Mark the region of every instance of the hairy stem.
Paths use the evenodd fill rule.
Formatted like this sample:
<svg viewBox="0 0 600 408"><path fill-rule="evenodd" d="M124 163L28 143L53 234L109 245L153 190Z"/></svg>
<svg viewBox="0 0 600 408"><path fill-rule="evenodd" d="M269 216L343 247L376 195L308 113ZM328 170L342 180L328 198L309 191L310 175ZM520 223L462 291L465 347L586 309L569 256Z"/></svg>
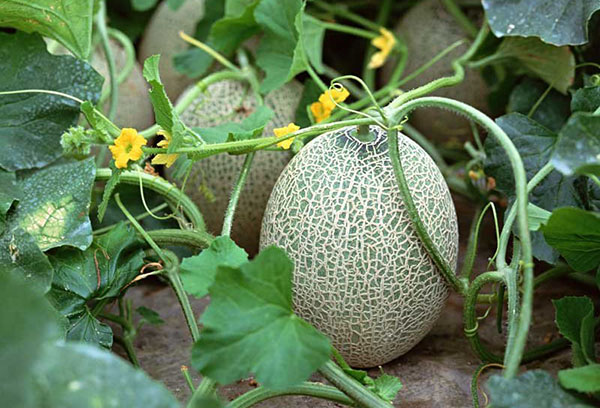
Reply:
<svg viewBox="0 0 600 408"><path fill-rule="evenodd" d="M231 195L225 214L221 235L230 236L233 222L233 220L237 205L251 166L255 154L254 152L247 154L233 189Z"/></svg>
<svg viewBox="0 0 600 408"><path fill-rule="evenodd" d="M118 101L118 85L114 55L110 46L108 35L106 20L106 6L105 1L99 1L99 10L96 16L96 25L99 33L104 54L108 65L110 86L110 107L107 116L112 122L116 116Z"/></svg>

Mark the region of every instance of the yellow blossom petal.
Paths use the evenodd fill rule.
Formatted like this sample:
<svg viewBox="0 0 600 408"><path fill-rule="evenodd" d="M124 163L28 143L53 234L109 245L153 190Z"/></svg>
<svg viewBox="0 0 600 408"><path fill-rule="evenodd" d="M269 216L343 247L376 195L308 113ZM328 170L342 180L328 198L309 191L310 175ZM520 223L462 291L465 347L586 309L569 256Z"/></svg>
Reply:
<svg viewBox="0 0 600 408"><path fill-rule="evenodd" d="M130 128L123 128L118 138L114 140L114 145L110 146L109 147L117 168L126 168L128 164L129 160L136 161L142 157L143 153L141 147L147 144L146 138L138 134L137 130Z"/></svg>
<svg viewBox="0 0 600 408"><path fill-rule="evenodd" d="M391 51L396 44L396 40L393 34L388 30L382 27L380 30L381 35L373 39L371 44L380 50L372 55L371 59L368 66L369 68L373 69L381 67L385 62Z"/></svg>
<svg viewBox="0 0 600 408"><path fill-rule="evenodd" d="M276 137L284 137L300 129L301 128L293 123L287 125L289 126L274 129L274 133ZM289 149L292 143L295 138L290 138L277 143L277 146L287 150Z"/></svg>
<svg viewBox="0 0 600 408"><path fill-rule="evenodd" d="M342 86L340 90L336 88L328 90L320 95L319 102L323 105L323 109L330 112L334 110L336 106L335 103L339 103L344 101L349 96L349 92Z"/></svg>
<svg viewBox="0 0 600 408"><path fill-rule="evenodd" d="M177 154L157 154L151 161L152 164L161 164L166 165L167 168L172 166L172 165L177 159L179 155ZM172 137L169 132L162 130L156 133L164 137L164 139L158 142L157 146L164 148L167 148L172 139Z"/></svg>
<svg viewBox="0 0 600 408"><path fill-rule="evenodd" d="M324 120L330 117L331 113L331 110L325 109L322 103L320 102L315 102L311 104L310 109L312 114L315 119L316 123L319 123Z"/></svg>

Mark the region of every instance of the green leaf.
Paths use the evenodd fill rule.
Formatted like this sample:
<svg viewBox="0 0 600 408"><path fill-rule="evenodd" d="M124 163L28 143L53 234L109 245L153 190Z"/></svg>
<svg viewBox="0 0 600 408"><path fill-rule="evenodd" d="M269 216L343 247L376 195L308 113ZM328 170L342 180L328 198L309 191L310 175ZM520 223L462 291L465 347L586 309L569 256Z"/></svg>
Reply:
<svg viewBox="0 0 600 408"><path fill-rule="evenodd" d="M392 403L398 393L402 387L402 383L397 377L389 375L384 373L377 378L374 382L374 389L373 391L385 401Z"/></svg>
<svg viewBox="0 0 600 408"><path fill-rule="evenodd" d="M262 0L254 0L247 5L241 14L232 15L228 12L226 16L220 19L213 24L210 35L210 43L219 51L225 54L229 54L239 48L240 44L260 31L260 27L257 24L254 15L254 10Z"/></svg>
<svg viewBox="0 0 600 408"><path fill-rule="evenodd" d="M122 169L117 169L111 162L111 170L112 170L110 178L106 182L104 190L102 195L102 199L98 207L98 211L97 216L99 222L102 222L110 201L110 199L115 189L118 185L122 171Z"/></svg>
<svg viewBox="0 0 600 408"><path fill-rule="evenodd" d="M159 65L160 55L153 55L146 60L144 64L143 73L145 79L151 86L150 97L154 110L156 122L161 128L170 133L172 139L168 147L169 152L175 151L183 142L184 135L186 130L185 126L175 111L172 104L165 91L159 75Z"/></svg>
<svg viewBox="0 0 600 408"><path fill-rule="evenodd" d="M136 312L142 317L142 321L149 324L154 325L161 325L166 322L160 317L159 313L151 309L144 306L141 306L136 309Z"/></svg>
<svg viewBox="0 0 600 408"><path fill-rule="evenodd" d="M557 300L552 300L556 311L556 322L560 333L572 343L573 347L573 361L576 366L595 362L594 327L594 306L590 298L584 297L566 296Z"/></svg>
<svg viewBox="0 0 600 408"><path fill-rule="evenodd" d="M576 396L570 394L561 388L554 378L548 373L542 370L532 370L524 373L513 379L507 379L498 375L492 375L486 384L491 402L490 407L499 408L538 408L542 407L563 408L590 408L593 406L588 404L583 400Z"/></svg>
<svg viewBox="0 0 600 408"><path fill-rule="evenodd" d="M75 55L81 59L87 59L91 51L92 25L94 0L3 0L0 10L0 26L11 27L30 33L35 32L39 33L46 37L52 38L60 42Z"/></svg>
<svg viewBox="0 0 600 408"><path fill-rule="evenodd" d="M322 59L323 49L323 44L325 33L325 29L319 20L307 14L301 13L302 23L303 24L299 25L300 36L302 40L302 45L308 61L315 69L319 73L323 73L325 68L324 67Z"/></svg>
<svg viewBox="0 0 600 408"><path fill-rule="evenodd" d="M11 207L14 202L19 200L22 196L22 192L16 181L16 176L14 172L7 172L0 169L0 215L5 215Z"/></svg>
<svg viewBox="0 0 600 408"><path fill-rule="evenodd" d="M36 377L40 397L40 401L44 401L44 406L53 407L117 407L140 408L178 408L179 404L172 394L161 384L151 379L143 371L134 368L122 359L109 352L90 345L67 343L47 347L44 357L40 362L39 367L40 372Z"/></svg>
<svg viewBox="0 0 600 408"><path fill-rule="evenodd" d="M113 144L113 139L111 136L111 131L117 135L120 133L120 129L113 123L104 116L99 114L92 103L89 101L85 101L80 107L81 112L84 114L91 127L97 133L98 140L106 144Z"/></svg>
<svg viewBox="0 0 600 408"><path fill-rule="evenodd" d="M95 178L95 164L93 158L78 162L67 162L57 163L36 171L26 171L18 175L19 184L23 191L23 198L19 203L13 216L13 222L20 226L32 236L43 251L60 246L67 245L82 249L87 248L92 241L92 232L90 220L88 215L90 207L91 192Z"/></svg>
<svg viewBox="0 0 600 408"><path fill-rule="evenodd" d="M590 212L577 208L560 208L553 211L546 225L541 228L547 243L558 251L565 259L570 266L577 271L584 272L597 268L600 263L600 213Z"/></svg>
<svg viewBox="0 0 600 408"><path fill-rule="evenodd" d="M554 132L558 132L566 122L570 115L570 98L552 89L537 106L530 118L534 121L551 130ZM507 112L517 112L522 114L528 116L530 111L547 90L548 85L541 81L526 76L511 92L507 108Z"/></svg>
<svg viewBox="0 0 600 408"><path fill-rule="evenodd" d="M540 229L541 225L547 223L547 222L551 215L551 212L543 209L529 202L527 208L528 221L529 231L536 231Z"/></svg>
<svg viewBox="0 0 600 408"><path fill-rule="evenodd" d="M0 237L0 280L5 275L15 275L25 279L32 288L42 293L46 293L50 288L53 277L53 269L48 259L39 248L34 238L18 226L13 226Z"/></svg>
<svg viewBox="0 0 600 408"><path fill-rule="evenodd" d="M571 110L574 112L587 112L592 113L597 110L600 106L600 86L587 86L576 90L572 97L571 104Z"/></svg>
<svg viewBox="0 0 600 408"><path fill-rule="evenodd" d="M113 338L112 329L108 325L101 322L87 310L84 313L71 319L67 331L67 339L72 341L87 342L85 343L97 344L107 349L112 348Z"/></svg>
<svg viewBox="0 0 600 408"><path fill-rule="evenodd" d="M495 55L500 58L514 58L529 72L539 77L559 91L565 93L573 81L575 73L575 59L569 47L558 47L544 43L536 38L526 38L510 37L503 40Z"/></svg>
<svg viewBox="0 0 600 408"><path fill-rule="evenodd" d="M36 93L0 95L0 135L5 146L11 146L10 149L0 149L0 167L11 171L45 166L62 155L61 135L70 127L75 125L79 117L79 105L72 100L52 95ZM37 35L29 35L19 32L15 34L0 33L0 91L11 91L31 89L41 89L64 92L84 100L98 101L100 94L103 78L87 64L70 56L53 56L47 52L45 42Z"/></svg>
<svg viewBox="0 0 600 408"><path fill-rule="evenodd" d="M571 369L567 369L559 371L558 376L559 382L564 388L573 390L584 393L600 392L600 364L593 364Z"/></svg>
<svg viewBox="0 0 600 408"><path fill-rule="evenodd" d="M502 0L487 0L482 3L485 10L487 19L496 37L511 36L519 36L526 37L533 36L540 37L544 42L558 46L567 45L579 45L588 42L587 25L593 13L600 8L600 4L595 0L579 0L575 2L571 0L540 1L522 0L506 1Z"/></svg>
<svg viewBox="0 0 600 408"><path fill-rule="evenodd" d="M252 114L239 123L229 122L209 128L196 128L197 132L201 134L204 140L208 143L221 143L231 141L235 141L246 140L256 138L261 136L265 126L270 121L273 116L273 111L266 106L262 105L257 108Z"/></svg>
<svg viewBox="0 0 600 408"><path fill-rule="evenodd" d="M202 318L204 328L192 351L192 364L198 371L222 384L227 384L245 377L251 372L255 374L257 380L266 387L279 389L291 386L305 380L317 369L328 360L331 346L327 338L313 327L292 312L292 275L293 265L283 250L269 246L251 261L237 268L219 266L214 284L210 288L211 301Z"/></svg>
<svg viewBox="0 0 600 408"><path fill-rule="evenodd" d="M322 92L320 88L315 81L311 79L307 79L304 83L303 91L301 97L300 101L297 107L295 115L295 123L302 128L310 126L312 123L309 117L309 107L312 103L317 101L319 97Z"/></svg>
<svg viewBox="0 0 600 408"><path fill-rule="evenodd" d="M552 158L552 163L558 171L568 176L575 174L593 174L600 177L600 116L595 116L589 113L575 113L569 120L562 130Z"/></svg>
<svg viewBox="0 0 600 408"><path fill-rule="evenodd" d="M139 11L144 11L149 10L156 6L158 0L131 0L131 3L134 10Z"/></svg>
<svg viewBox="0 0 600 408"><path fill-rule="evenodd" d="M303 44L299 41L298 20L302 25L303 4L302 0L262 0L255 10L255 16L257 23L264 29L264 34L257 52L257 65L265 71L266 76L261 85L261 92L266 93L278 88L299 73L306 69L306 61L302 50Z"/></svg>
<svg viewBox="0 0 600 408"><path fill-rule="evenodd" d="M41 355L43 344L50 339L59 339L62 334L57 323L57 315L43 297L34 292L30 284L6 273L0 273L0 340L0 382L0 399L4 407L11 407L32 408L37 407L33 391L34 385L31 373L35 370L36 363Z"/></svg>
<svg viewBox="0 0 600 408"><path fill-rule="evenodd" d="M558 138L557 134L519 113L511 113L496 119L496 123L505 131L515 145L523 160L528 179L530 179L549 161ZM546 210L551 211L558 207L582 205L580 196L574 184L575 178L567 177L556 171L552 171L533 191L529 198L532 203ZM494 138L486 138L485 143L486 158L484 162L486 174L495 178L497 189L508 196L510 200L514 200L514 178L510 162L504 150ZM538 259L554 264L558 258L558 253L547 244L541 232L532 232L533 255Z"/></svg>
<svg viewBox="0 0 600 408"><path fill-rule="evenodd" d="M226 236L222 236L217 238L211 243L210 247L204 250L198 255L183 259L181 264L180 271L185 290L190 294L198 298L204 297L208 294L210 286L213 284L219 266L225 266L235 268L240 266L248 261L248 255L242 248L238 247L232 239Z"/></svg>

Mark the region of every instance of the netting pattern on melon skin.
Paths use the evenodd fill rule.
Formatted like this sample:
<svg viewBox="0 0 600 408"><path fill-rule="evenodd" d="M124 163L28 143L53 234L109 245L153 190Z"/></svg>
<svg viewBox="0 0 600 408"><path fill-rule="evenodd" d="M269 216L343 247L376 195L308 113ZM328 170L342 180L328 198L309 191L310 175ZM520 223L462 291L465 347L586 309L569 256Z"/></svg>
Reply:
<svg viewBox="0 0 600 408"><path fill-rule="evenodd" d="M259 151L255 155L251 169L240 197L232 228L232 238L251 255L257 252L262 218L271 190L279 175L290 159L289 152L277 152ZM200 208L210 232L217 234L221 231L224 214L228 204L232 188L243 164L245 156L222 154L207 158L195 163L187 184L186 191ZM181 115L182 120L190 127L211 127L227 122L240 122L255 110L257 103L248 85L240 81L228 80L209 85L206 95L201 95ZM264 102L274 113L272 121L265 127L263 134L272 137L274 128L285 126L294 121L295 112L302 93L302 85L296 81L292 81L267 95ZM208 201L200 186L205 185L214 195L214 202Z"/></svg>
<svg viewBox="0 0 600 408"><path fill-rule="evenodd" d="M378 136L373 142L366 144L354 139L350 133L356 128L347 128L320 136L308 144L286 167L274 188L266 209L261 235L261 248L271 245L278 245L286 250L294 262L294 305L298 314L329 336L333 343L353 367L371 367L385 363L405 353L425 336L439 316L448 295L448 287L416 235L402 201L388 153L386 134L381 128L372 126L370 130ZM421 218L440 252L452 267L456 267L458 247L458 230L455 209L445 180L431 158L412 140L402 135L399 140L401 157L406 177Z"/></svg>

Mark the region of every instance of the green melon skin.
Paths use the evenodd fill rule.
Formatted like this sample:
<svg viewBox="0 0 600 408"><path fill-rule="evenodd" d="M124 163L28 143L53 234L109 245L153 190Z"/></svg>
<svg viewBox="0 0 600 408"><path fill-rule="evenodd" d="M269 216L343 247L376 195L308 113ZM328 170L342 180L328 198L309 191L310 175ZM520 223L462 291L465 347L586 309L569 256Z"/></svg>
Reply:
<svg viewBox="0 0 600 408"><path fill-rule="evenodd" d="M232 228L232 238L251 255L257 253L262 217L272 188L281 172L290 159L289 152L260 151L255 154L251 169L240 197ZM228 205L231 190L240 172L245 156L221 154L207 158L195 163L187 183L186 191L202 211L209 231L220 235L225 211ZM206 95L201 95L182 113L181 118L189 127L211 127L227 122L240 122L256 108L257 104L249 86L244 82L231 80L216 83L209 86ZM274 111L273 119L265 128L263 134L272 137L274 128L283 127L294 121L295 112L302 93L302 85L296 81L292 81L264 97L265 105ZM214 202L207 201L202 189L203 184L214 194Z"/></svg>
<svg viewBox="0 0 600 408"><path fill-rule="evenodd" d="M175 100L194 80L178 72L173 63L173 57L187 49L189 45L179 37L179 30L191 36L195 33L197 23L204 17L204 0L186 0L180 8L173 12L164 0L157 8L146 28L141 41L138 55L141 65L149 57L156 54L161 54L159 67L160 75L167 94L171 100Z"/></svg>
<svg viewBox="0 0 600 408"><path fill-rule="evenodd" d="M471 41L462 28L448 12L440 0L426 0L418 3L406 13L394 30L406 43L408 54L404 75L408 75L429 61L455 42L461 40L466 41L417 77L402 86L403 90L410 90L445 76L453 75L452 61L466 52ZM470 140L471 130L467 120L449 111L432 108L420 108L411 113L409 122L425 135L438 142L444 142L454 139L461 141ZM489 90L479 71L466 68L464 81L456 86L440 89L430 95L452 98L466 103L487 113L487 97ZM388 63L381 70L382 83L387 83L391 76L394 64Z"/></svg>
<svg viewBox="0 0 600 408"><path fill-rule="evenodd" d="M380 127L370 126L375 140L366 144L352 137L355 128L349 127L319 136L302 149L285 168L274 187L264 215L259 248L276 245L286 250L295 265L293 280L295 312L328 336L350 365L354 367L372 367L384 364L407 352L427 334L437 319L447 299L449 288L418 238L403 204L389 157L386 133ZM454 205L443 176L427 153L413 141L401 134L399 148L407 181L420 216L442 256L455 268L458 250L458 229Z"/></svg>

